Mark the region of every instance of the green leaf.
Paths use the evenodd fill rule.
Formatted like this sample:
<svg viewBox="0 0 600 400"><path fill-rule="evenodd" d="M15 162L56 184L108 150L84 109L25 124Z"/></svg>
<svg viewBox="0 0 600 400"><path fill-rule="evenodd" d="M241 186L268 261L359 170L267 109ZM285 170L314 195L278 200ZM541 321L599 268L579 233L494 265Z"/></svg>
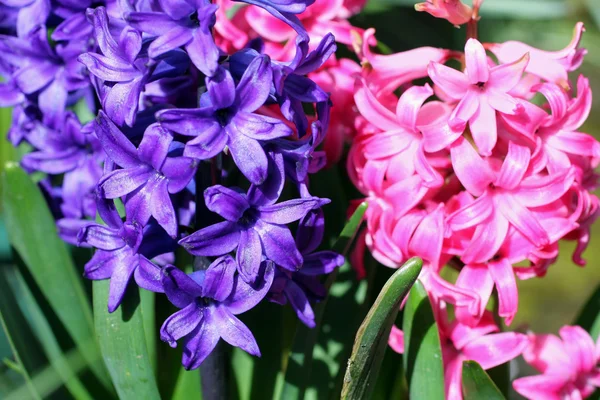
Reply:
<svg viewBox="0 0 600 400"><path fill-rule="evenodd" d="M8 164L0 177L1 202L3 206L3 217L10 241L28 269L46 300L72 338L82 356L86 359L97 378L110 390L111 385L98 353L98 348L94 339L91 309L82 284L82 279L77 272L64 242L58 237L54 220L39 189L21 168L14 164Z"/></svg>
<svg viewBox="0 0 600 400"><path fill-rule="evenodd" d="M202 400L201 383L200 376L197 370L189 371L185 370L182 365L174 391L173 396L171 400L186 400L195 399Z"/></svg>
<svg viewBox="0 0 600 400"><path fill-rule="evenodd" d="M600 285L590 298L577 318L575 324L580 326L589 332L595 342L600 335Z"/></svg>
<svg viewBox="0 0 600 400"><path fill-rule="evenodd" d="M404 368L406 372L410 395L410 398L421 398L431 400L444 399L444 374L439 333L438 328L426 290L420 282L416 282L410 293L404 310L403 327L405 348L404 355Z"/></svg>
<svg viewBox="0 0 600 400"><path fill-rule="evenodd" d="M130 286L119 308L114 313L108 313L107 306L110 280L93 281L93 300L96 332L104 360L120 399L125 400L132 399L159 400L160 396L153 372L147 346L143 321L142 309L138 289Z"/></svg>
<svg viewBox="0 0 600 400"><path fill-rule="evenodd" d="M327 305L329 296L327 296L321 303L315 306L315 319L316 327L312 329L307 327L303 324L298 324L291 351L288 360L285 374L283 387L281 392L280 399L286 399L295 398L302 399L304 396L311 370L311 366L313 359L313 352L321 326L321 322ZM368 204L364 201L357 208L342 230L338 238L333 246L333 250L341 254L345 255L363 220ZM337 271L330 275L325 286L331 286L337 274ZM342 268L351 269L347 262Z"/></svg>
<svg viewBox="0 0 600 400"><path fill-rule="evenodd" d="M49 361L51 366L56 370L58 376L75 399L84 400L93 398L79 379L76 372L71 367L67 361L63 352L41 308L37 303L33 294L25 282L24 278L17 269L13 269L9 276L14 292L18 297L24 313L29 316L30 325L41 345L41 346Z"/></svg>
<svg viewBox="0 0 600 400"><path fill-rule="evenodd" d="M342 393L342 399L369 399L373 391L386 348L391 329L399 310L400 304L418 277L422 267L422 260L418 258L412 258L397 270L384 286L356 334L353 350L346 371Z"/></svg>
<svg viewBox="0 0 600 400"><path fill-rule="evenodd" d="M157 333L159 329L156 325L155 316L155 293L145 290L140 290L140 297L145 335L148 350L149 360L156 374L157 368Z"/></svg>
<svg viewBox="0 0 600 400"><path fill-rule="evenodd" d="M505 400L505 398L495 384L479 364L474 361L463 361L462 376L462 387L464 400L478 400L482 399L491 400Z"/></svg>

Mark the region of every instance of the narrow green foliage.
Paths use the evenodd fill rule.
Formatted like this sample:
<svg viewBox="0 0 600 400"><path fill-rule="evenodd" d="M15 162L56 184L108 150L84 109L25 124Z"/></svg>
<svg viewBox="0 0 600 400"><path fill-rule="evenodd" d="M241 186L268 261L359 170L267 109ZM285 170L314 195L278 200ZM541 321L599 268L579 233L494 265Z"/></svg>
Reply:
<svg viewBox="0 0 600 400"><path fill-rule="evenodd" d="M404 366L407 376L410 398L421 398L431 400L444 399L444 374L439 333L438 328L426 290L420 282L416 282L409 295L404 311L403 327L405 347L404 356Z"/></svg>
<svg viewBox="0 0 600 400"><path fill-rule="evenodd" d="M478 363L474 361L463 361L462 378L462 387L464 400L478 400L482 399L491 400L505 400L505 398L493 381Z"/></svg>
<svg viewBox="0 0 600 400"><path fill-rule="evenodd" d="M399 268L386 283L357 332L351 357L348 362L342 393L342 398L352 400L369 399L375 387L379 371L385 352L389 335L393 324L398 313L401 302L417 279L422 267L422 260L418 258L412 258Z"/></svg>
<svg viewBox="0 0 600 400"><path fill-rule="evenodd" d="M589 332L593 339L597 340L600 335L600 285L592 295L577 318L574 324L580 326Z"/></svg>
<svg viewBox="0 0 600 400"><path fill-rule="evenodd" d="M93 298L96 332L103 357L120 399L124 400L133 399L156 400L161 399L155 379L148 351L143 323L143 318L138 289L133 287L129 288L121 305L114 313L108 313L107 308L109 280L93 282Z"/></svg>

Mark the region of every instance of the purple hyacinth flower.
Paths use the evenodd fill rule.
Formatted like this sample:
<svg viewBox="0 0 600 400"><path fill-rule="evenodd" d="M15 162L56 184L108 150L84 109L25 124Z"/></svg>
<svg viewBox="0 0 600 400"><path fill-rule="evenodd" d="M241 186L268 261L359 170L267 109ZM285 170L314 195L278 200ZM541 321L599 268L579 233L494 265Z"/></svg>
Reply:
<svg viewBox="0 0 600 400"><path fill-rule="evenodd" d="M171 237L177 237L177 219L170 195L182 191L194 176L198 161L188 157L168 157L173 138L167 131L157 124L152 124L146 129L142 141L137 149L101 110L95 122L95 131L105 151L112 161L122 168L112 171L103 177L98 184L100 197L113 199L125 196L125 207L128 221L143 226L147 224L152 215Z"/></svg>
<svg viewBox="0 0 600 400"><path fill-rule="evenodd" d="M260 142L290 135L292 130L278 119L253 113L267 101L272 84L272 72L268 56L261 56L255 58L250 64L236 87L230 72L220 67L214 77L207 79L207 97L202 99L210 104L202 108L166 110L158 113L157 118L163 126L177 133L195 138L186 144L184 155L200 159L209 159L218 154L227 146L236 164L243 174L254 184L261 184L267 178L268 160Z"/></svg>
<svg viewBox="0 0 600 400"><path fill-rule="evenodd" d="M329 95L310 79L306 75L320 68L336 50L335 38L330 32L321 41L315 50L309 53L308 41L298 37L296 43L296 53L294 59L288 64L274 62L274 79L277 99L284 117L296 125L300 138L304 135L308 127L308 121L303 108L303 103L323 103L329 101Z"/></svg>
<svg viewBox="0 0 600 400"><path fill-rule="evenodd" d="M308 35L301 23L296 14L299 14L305 11L307 7L313 4L316 0L233 0L237 2L241 2L257 6L264 9L275 17L288 24L297 32L299 36L308 39Z"/></svg>
<svg viewBox="0 0 600 400"><path fill-rule="evenodd" d="M252 332L236 316L254 307L265 297L272 283L274 274L273 266L265 262L264 275L259 287L250 286L235 275L235 262L229 255L218 259L207 269L187 275L173 266L168 266L163 269L162 283L166 294L171 302L181 310L170 316L161 327L160 334L162 340L176 348L176 340L184 339L182 363L187 370L198 368L215 347L220 339L255 356L260 356L260 351Z"/></svg>
<svg viewBox="0 0 600 400"><path fill-rule="evenodd" d="M51 8L50 0L2 0L2 5L18 9L16 25L17 36L24 37L36 27L45 23L50 14Z"/></svg>
<svg viewBox="0 0 600 400"><path fill-rule="evenodd" d="M253 196L254 190L250 190L247 196L228 188L218 185L205 190L204 195L207 208L223 217L226 221L206 227L182 239L179 243L192 254L198 256L220 256L237 249L236 258L240 275L245 282L252 283L257 279L263 257L290 271L297 271L303 265L303 259L286 224L299 220L312 210L327 204L329 200L314 197L290 200L276 204L267 201L266 196Z"/></svg>
<svg viewBox="0 0 600 400"><path fill-rule="evenodd" d="M132 275L139 287L156 292L163 292L159 271L152 267L151 263L144 262L144 256L150 258L173 251L174 243L161 228L154 224L150 224L143 228L138 224L123 223L115 207L113 202L98 200L98 211L106 226L90 222L80 230L78 237L79 242L98 249L84 268L84 276L89 279L96 280L110 279L108 306L108 311L113 312L117 309L121 302Z"/></svg>
<svg viewBox="0 0 600 400"><path fill-rule="evenodd" d="M318 276L331 273L336 268L344 264L344 256L331 251L315 251L322 241L324 230L324 216L322 210L315 210L308 213L300 222L296 235L296 244L302 255L304 260L302 268L296 272L277 269L275 278L269 294L269 300L281 304L290 303L300 320L307 326L311 328L315 327L314 314L311 303L322 299L325 295L326 291Z"/></svg>
<svg viewBox="0 0 600 400"><path fill-rule="evenodd" d="M119 11L116 1L90 0L53 0L53 13L64 19L56 28L52 33L52 39L56 41L63 41L90 37L93 33L94 28L88 21L86 14L86 10L91 7L108 6L115 6L109 11L114 11L111 15L117 16Z"/></svg>
<svg viewBox="0 0 600 400"><path fill-rule="evenodd" d="M160 55L179 47L184 46L194 65L207 76L213 76L218 66L219 50L216 45L211 31L216 21L215 13L218 7L207 0L157 0L164 12L130 12L125 15L125 20L133 27L155 38L148 48L148 53L151 58L156 58Z"/></svg>
<svg viewBox="0 0 600 400"><path fill-rule="evenodd" d="M46 28L42 25L32 29L23 39L0 34L0 49L4 62L13 66L14 70L12 77L17 87L26 95L38 94L38 104L44 115L43 121L46 125L57 127L62 121L63 115L67 102L69 93L87 87L90 81L83 74L85 70L76 60L77 55L86 50L89 43L74 41L64 44L59 44L52 48L48 42Z"/></svg>
<svg viewBox="0 0 600 400"><path fill-rule="evenodd" d="M142 47L142 38L140 33L131 27L125 27L121 32L118 42L112 36L108 26L108 16L104 7L99 7L93 10L89 9L87 15L93 26L97 43L102 54L91 52L81 54L78 60L87 67L90 73L100 81L97 85L97 91L102 103L104 110L116 124L133 126L138 109L139 97L152 70L148 66L148 58L139 57Z"/></svg>

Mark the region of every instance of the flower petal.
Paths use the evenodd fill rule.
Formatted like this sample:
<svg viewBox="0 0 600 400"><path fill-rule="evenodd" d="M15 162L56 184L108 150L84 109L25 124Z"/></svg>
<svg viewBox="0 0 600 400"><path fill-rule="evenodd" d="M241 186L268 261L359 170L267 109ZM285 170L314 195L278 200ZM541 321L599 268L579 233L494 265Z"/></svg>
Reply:
<svg viewBox="0 0 600 400"><path fill-rule="evenodd" d="M497 142L497 130L496 111L486 102L482 101L477 112L472 117L470 121L470 128L473 139L478 149L479 153L483 156L490 156Z"/></svg>
<svg viewBox="0 0 600 400"><path fill-rule="evenodd" d="M164 322L160 330L160 337L162 341L166 342L173 348L177 346L176 342L180 339L186 336L196 329L197 326L202 323L203 317L203 308L199 307L194 301L184 308L169 316Z"/></svg>
<svg viewBox="0 0 600 400"><path fill-rule="evenodd" d="M235 277L234 283L234 287L231 294L228 299L222 303L235 315L240 314L254 307L264 298L271 287L274 277L274 265L270 262L266 263L263 263L264 267L264 273L262 279L258 280L254 285L250 285L245 282L238 276Z"/></svg>
<svg viewBox="0 0 600 400"><path fill-rule="evenodd" d="M510 325L517 311L518 305L518 291L512 266L505 258L497 262L492 262L488 264L488 269L495 284L499 300L499 307L498 312L499 316L504 317L506 325Z"/></svg>
<svg viewBox="0 0 600 400"><path fill-rule="evenodd" d="M529 63L530 58L529 53L525 53L522 57L510 63L503 64L493 67L490 71L490 78L487 87L506 93L513 89L519 82L523 76L523 74Z"/></svg>
<svg viewBox="0 0 600 400"><path fill-rule="evenodd" d="M108 117L101 109L94 123L94 131L100 142L104 151L115 163L124 168L135 167L139 165L136 148Z"/></svg>
<svg viewBox="0 0 600 400"><path fill-rule="evenodd" d="M269 223L283 225L296 221L304 217L310 211L317 209L330 202L328 199L324 199L314 197L308 198L293 199L276 204L259 207L261 221L262 220Z"/></svg>
<svg viewBox="0 0 600 400"><path fill-rule="evenodd" d="M506 332L502 333L489 334L474 340L467 344L462 350L463 355L468 359L478 362L484 370L492 368L505 363L519 356L527 345L527 336L523 334L514 332Z"/></svg>
<svg viewBox="0 0 600 400"><path fill-rule="evenodd" d="M217 213L229 221L236 222L242 217L244 213L250 206L245 196L229 188L220 185L216 185L206 189L204 192L204 196L206 207L213 212Z"/></svg>
<svg viewBox="0 0 600 400"><path fill-rule="evenodd" d="M287 227L266 223L260 221L256 223L255 228L259 234L265 256L283 268L292 271L296 271L300 269L303 263L303 259L297 248L294 240L288 228Z"/></svg>
<svg viewBox="0 0 600 400"><path fill-rule="evenodd" d="M162 269L162 277L161 279L164 291L169 301L179 308L184 308L191 304L195 303L195 298L202 296L202 287L189 276L174 266L168 265Z"/></svg>
<svg viewBox="0 0 600 400"><path fill-rule="evenodd" d="M219 258L212 263L206 271L202 287L203 297L209 297L221 302L225 301L229 297L233 290L234 284L234 277L237 267L235 260L230 256L225 256Z"/></svg>
<svg viewBox="0 0 600 400"><path fill-rule="evenodd" d="M442 91L453 99L458 100L462 99L467 93L471 85L467 77L461 72L436 62L431 62L427 68L428 74L434 83L442 89Z"/></svg>
<svg viewBox="0 0 600 400"><path fill-rule="evenodd" d="M141 186L147 183L155 173L151 170L149 166L143 164L136 167L124 169L116 170L104 176L98 184L99 192L102 197L109 199L114 199L125 195L132 192Z"/></svg>
<svg viewBox="0 0 600 400"><path fill-rule="evenodd" d="M517 144L511 141L509 145L508 151L496 180L495 185L505 189L515 189L519 184L527 171L531 158L531 153L529 148Z"/></svg>
<svg viewBox="0 0 600 400"><path fill-rule="evenodd" d="M243 322L242 322L229 311L226 307L220 306L221 307L216 307L212 313L215 323L218 328L219 334L223 340L233 346L238 347L250 354L256 356L260 356L261 354L255 339L252 333Z"/></svg>
<svg viewBox="0 0 600 400"><path fill-rule="evenodd" d="M473 196L481 196L485 190L493 180L494 177L487 164L475 151L472 146L468 141L461 137L451 146L451 159L454 170L458 178L462 184Z"/></svg>
<svg viewBox="0 0 600 400"><path fill-rule="evenodd" d="M259 142L244 135L236 129L230 124L226 129L229 133L229 140L228 145L235 163L240 170L252 184L259 185L266 180L268 171L268 160L264 150Z"/></svg>
<svg viewBox="0 0 600 400"><path fill-rule="evenodd" d="M140 160L152 166L155 170L160 171L165 160L171 144L174 138L162 127L158 124L151 124L145 131L141 142L138 147L138 156Z"/></svg>
<svg viewBox="0 0 600 400"><path fill-rule="evenodd" d="M237 87L238 106L240 110L248 112L253 112L265 103L269 95L273 82L273 76L269 56L262 55L255 58L248 66L240 80Z"/></svg>
<svg viewBox="0 0 600 400"><path fill-rule="evenodd" d="M205 311L203 320L184 340L182 363L186 370L190 370L198 368L202 363L211 353L215 348L220 339L219 331L214 319L209 311Z"/></svg>
<svg viewBox="0 0 600 400"><path fill-rule="evenodd" d="M482 44L477 39L469 38L465 46L466 73L471 84L486 83L488 81L490 74L486 52Z"/></svg>
<svg viewBox="0 0 600 400"><path fill-rule="evenodd" d="M236 254L236 258L238 265L241 278L246 282L250 284L254 283L258 277L261 264L263 250L261 244L259 234L253 229L249 229L240 231L240 237L239 246Z"/></svg>
<svg viewBox="0 0 600 400"><path fill-rule="evenodd" d="M196 256L220 256L228 253L232 251L238 246L240 234L239 229L237 225L228 221L224 221L204 228L178 241L187 251Z"/></svg>
<svg viewBox="0 0 600 400"><path fill-rule="evenodd" d="M391 130L397 130L400 126L394 114L380 103L369 89L365 81L361 79L356 81L354 92L354 97L356 105L360 113L365 119L378 128L384 131Z"/></svg>

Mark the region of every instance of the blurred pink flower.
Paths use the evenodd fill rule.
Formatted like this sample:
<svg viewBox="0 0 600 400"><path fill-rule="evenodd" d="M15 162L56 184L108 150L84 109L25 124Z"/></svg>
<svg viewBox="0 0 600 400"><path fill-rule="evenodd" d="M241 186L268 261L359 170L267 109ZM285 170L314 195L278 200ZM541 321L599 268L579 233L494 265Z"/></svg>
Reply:
<svg viewBox="0 0 600 400"><path fill-rule="evenodd" d="M416 4L414 8L418 11L423 11L428 13L435 17L445 19L456 26L468 23L471 19L473 14L473 9L463 3L459 0L428 0L425 2Z"/></svg>
<svg viewBox="0 0 600 400"><path fill-rule="evenodd" d="M523 353L525 360L532 366L542 373L541 375L531 376L517 379L513 383L514 389L520 394L528 399L535 400L554 400L581 399L589 397L600 385L600 339L595 342L585 330L578 326L565 326L559 330L560 338L554 335L546 334L538 335L530 334L527 347Z"/></svg>

